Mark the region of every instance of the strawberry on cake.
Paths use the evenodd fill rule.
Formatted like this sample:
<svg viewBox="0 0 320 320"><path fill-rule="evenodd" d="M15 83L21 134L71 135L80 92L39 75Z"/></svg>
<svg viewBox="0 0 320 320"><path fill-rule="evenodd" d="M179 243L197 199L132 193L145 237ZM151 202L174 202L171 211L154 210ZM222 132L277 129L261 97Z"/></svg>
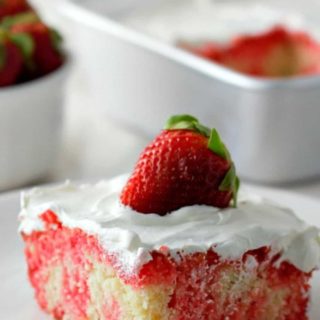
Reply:
<svg viewBox="0 0 320 320"><path fill-rule="evenodd" d="M244 195L237 196L239 184L234 164L228 151L216 130L210 130L188 115L171 117L166 127L142 153L131 176L122 176L93 185L74 185L68 182L60 186L37 188L23 194L20 231L25 242L25 252L30 280L40 307L56 319L71 320L222 320L308 320L309 280L314 270L319 266L320 254L319 230L302 222L289 210L256 196Z"/></svg>

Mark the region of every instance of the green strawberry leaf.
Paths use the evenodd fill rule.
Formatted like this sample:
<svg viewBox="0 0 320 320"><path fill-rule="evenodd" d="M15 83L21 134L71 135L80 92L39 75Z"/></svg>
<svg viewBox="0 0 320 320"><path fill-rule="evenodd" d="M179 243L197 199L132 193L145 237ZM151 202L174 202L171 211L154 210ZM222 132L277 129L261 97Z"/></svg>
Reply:
<svg viewBox="0 0 320 320"><path fill-rule="evenodd" d="M30 12L18 14L12 16L8 16L4 18L1 22L1 27L7 29L9 29L15 25L19 24L34 23L40 21L40 19L38 15L35 12L31 11Z"/></svg>
<svg viewBox="0 0 320 320"><path fill-rule="evenodd" d="M50 34L51 42L54 48L57 52L61 52L61 45L63 41L63 37L61 35L58 31L54 29L50 29Z"/></svg>
<svg viewBox="0 0 320 320"><path fill-rule="evenodd" d="M167 122L164 129L169 130L180 130L178 129L192 130L201 134L207 137L209 137L210 132L209 128L206 127L199 123L198 119L190 115L185 114L183 115L176 115L171 117Z"/></svg>
<svg viewBox="0 0 320 320"><path fill-rule="evenodd" d="M236 175L236 171L234 163L231 163L231 166L229 170L225 176L219 187L219 190L222 191L230 191L232 192L233 200L233 206L236 207L237 207L237 196L240 185L240 181L238 177Z"/></svg>
<svg viewBox="0 0 320 320"><path fill-rule="evenodd" d="M211 131L210 138L208 144L208 148L216 154L225 159L229 162L231 162L231 157L229 152L225 145L222 141L219 134L216 129L212 129Z"/></svg>
<svg viewBox="0 0 320 320"><path fill-rule="evenodd" d="M33 39L32 36L27 33L20 32L22 33L18 33L12 34L10 35L10 39L19 47L25 59L27 60L31 59L35 49L35 44Z"/></svg>
<svg viewBox="0 0 320 320"><path fill-rule="evenodd" d="M21 32L21 33L10 34L10 38L13 43L15 43L22 53L24 60L25 66L31 71L35 69L35 64L33 60L33 56L35 49L35 44L34 40L30 34Z"/></svg>
<svg viewBox="0 0 320 320"><path fill-rule="evenodd" d="M233 185L235 183L236 173L234 164L232 163L229 170L228 171L225 176L219 187L220 190L222 191L226 191L230 190L230 189Z"/></svg>

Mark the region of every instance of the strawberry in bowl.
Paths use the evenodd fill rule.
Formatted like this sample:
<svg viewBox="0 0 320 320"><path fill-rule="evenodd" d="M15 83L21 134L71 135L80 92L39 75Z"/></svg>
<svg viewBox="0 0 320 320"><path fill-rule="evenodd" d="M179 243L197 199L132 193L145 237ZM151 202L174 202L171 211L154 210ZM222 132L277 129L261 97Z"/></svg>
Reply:
<svg viewBox="0 0 320 320"><path fill-rule="evenodd" d="M18 81L19 77L22 72L24 62L23 55L16 43L9 37L7 33L0 30L0 87L12 85Z"/></svg>
<svg viewBox="0 0 320 320"><path fill-rule="evenodd" d="M31 6L29 4L26 0L1 0L0 3L0 20L8 16L12 16L13 15L31 10Z"/></svg>
<svg viewBox="0 0 320 320"><path fill-rule="evenodd" d="M62 51L61 44L62 39L57 31L49 27L36 16L31 14L31 17L25 21L23 16L18 17L17 21L13 21L9 28L11 33L15 37L24 36L29 37L32 48L27 63L29 63L29 71L33 77L39 77L47 74L59 68L63 64L64 58ZM18 21L20 17L23 21Z"/></svg>
<svg viewBox="0 0 320 320"><path fill-rule="evenodd" d="M23 81L27 81L33 79L49 74L59 68L64 63L64 56L62 48L62 39L58 32L45 24L35 12L29 12L5 18L1 24L2 28L8 32L13 39L15 39L21 50L24 55L24 72L22 76Z"/></svg>

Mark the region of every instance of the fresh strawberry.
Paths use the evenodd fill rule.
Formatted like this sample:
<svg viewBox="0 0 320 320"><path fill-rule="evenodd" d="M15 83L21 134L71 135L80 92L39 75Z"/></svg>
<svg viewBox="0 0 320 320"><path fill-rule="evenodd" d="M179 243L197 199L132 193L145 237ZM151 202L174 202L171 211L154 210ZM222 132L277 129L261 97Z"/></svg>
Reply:
<svg viewBox="0 0 320 320"><path fill-rule="evenodd" d="M0 30L0 87L12 85L12 84L16 83L22 71L23 67L23 58L22 54L17 46L16 46L5 32Z"/></svg>
<svg viewBox="0 0 320 320"><path fill-rule="evenodd" d="M29 10L31 10L31 8L27 1L25 0L0 0L0 20L4 18L5 17L14 15L20 13L25 12Z"/></svg>
<svg viewBox="0 0 320 320"><path fill-rule="evenodd" d="M59 68L63 63L63 57L61 53L55 45L54 36L53 31L41 22L35 24L25 25L18 25L12 28L12 34L25 34L30 35L34 43L34 51L31 58L35 69L34 73L38 76L45 75Z"/></svg>
<svg viewBox="0 0 320 320"><path fill-rule="evenodd" d="M36 78L47 74L59 68L63 63L64 59L61 48L61 38L57 32L44 24L35 13L29 12L31 13L22 14L12 17L4 19L2 25L11 33L14 38L18 39L18 42L28 43L29 49L25 58L26 68L29 78Z"/></svg>
<svg viewBox="0 0 320 320"><path fill-rule="evenodd" d="M121 193L121 203L141 213L157 213L161 216L185 206L204 204L223 208L228 207L233 197L233 204L236 205L236 198L239 181L236 175L234 165L226 148L215 129L210 130L199 123L194 117L187 115L181 115L170 118L165 128L141 154L133 173Z"/></svg>

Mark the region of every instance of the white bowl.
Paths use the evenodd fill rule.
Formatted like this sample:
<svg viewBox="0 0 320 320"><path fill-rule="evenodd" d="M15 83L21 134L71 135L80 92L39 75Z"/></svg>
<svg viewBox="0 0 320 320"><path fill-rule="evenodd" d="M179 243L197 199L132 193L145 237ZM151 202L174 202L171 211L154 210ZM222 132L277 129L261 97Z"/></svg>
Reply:
<svg viewBox="0 0 320 320"><path fill-rule="evenodd" d="M151 137L158 132L168 117L173 114L188 113L195 115L203 122L218 129L232 152L235 163L242 178L267 183L280 183L313 178L320 175L320 128L319 124L320 114L319 102L320 98L320 76L272 80L258 79L237 73L161 42L121 25L117 20L120 11L135 4L139 8L141 0L117 0L104 2L96 0L62 0L51 2L40 0L33 1L49 15L66 23L65 31L71 36L77 56L82 66L87 72L87 78L92 90L92 103L97 105L110 116L147 134ZM151 0L156 3L161 0Z"/></svg>
<svg viewBox="0 0 320 320"><path fill-rule="evenodd" d="M42 178L46 176L54 166L59 148L63 118L63 94L65 81L68 73L68 60L64 65L52 73L46 76L30 82L9 87L0 88L0 190L17 187Z"/></svg>

